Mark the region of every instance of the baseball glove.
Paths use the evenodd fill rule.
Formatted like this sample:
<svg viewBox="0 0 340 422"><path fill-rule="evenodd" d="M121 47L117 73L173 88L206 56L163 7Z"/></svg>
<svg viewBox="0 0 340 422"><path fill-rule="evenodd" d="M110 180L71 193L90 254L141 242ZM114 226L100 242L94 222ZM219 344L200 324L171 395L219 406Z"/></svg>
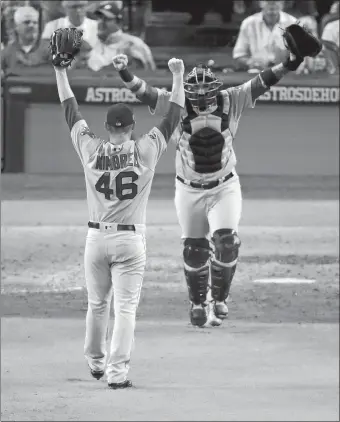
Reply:
<svg viewBox="0 0 340 422"><path fill-rule="evenodd" d="M52 56L52 62L53 66L62 68L66 68L70 66L75 57L79 53L82 43L83 31L79 30L76 28L60 28L53 32L50 41L50 48Z"/></svg>
<svg viewBox="0 0 340 422"><path fill-rule="evenodd" d="M289 26L283 30L283 35L284 43L286 47L294 56L298 57L303 58L307 56L312 57L316 57L320 53L322 49L322 45L321 41L316 38L308 29L296 23Z"/></svg>

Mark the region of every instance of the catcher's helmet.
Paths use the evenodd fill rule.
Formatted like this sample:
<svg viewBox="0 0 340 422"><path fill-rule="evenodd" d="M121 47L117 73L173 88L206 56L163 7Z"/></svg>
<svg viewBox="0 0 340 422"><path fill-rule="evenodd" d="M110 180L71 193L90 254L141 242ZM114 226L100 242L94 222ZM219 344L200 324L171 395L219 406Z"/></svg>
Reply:
<svg viewBox="0 0 340 422"><path fill-rule="evenodd" d="M222 84L222 83L214 74L209 67L202 64L200 64L193 69L187 76L184 83L184 89L186 98L191 102L193 108L197 113L209 111L209 109L217 104L217 95Z"/></svg>

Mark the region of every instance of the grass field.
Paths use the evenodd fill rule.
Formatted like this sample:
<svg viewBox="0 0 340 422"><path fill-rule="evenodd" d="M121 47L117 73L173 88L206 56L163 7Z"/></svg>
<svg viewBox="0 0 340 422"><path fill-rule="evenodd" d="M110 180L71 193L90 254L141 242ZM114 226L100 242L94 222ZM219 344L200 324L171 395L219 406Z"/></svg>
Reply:
<svg viewBox="0 0 340 422"><path fill-rule="evenodd" d="M268 180L257 178L244 178L244 210L240 233L242 244L240 261L232 289L229 318L221 327L196 329L188 325L188 299L182 272L180 233L173 204L172 180L156 179L148 209L148 228L147 235L148 259L136 330L136 346L131 363L131 377L136 387L128 391L107 391L105 382L91 381L83 356L85 298L82 260L86 231L87 214L83 182L79 177L27 177L6 175L2 182L2 378L2 420L268 420L339 420L338 394L339 350L339 283L338 182L333 179L311 181L310 179ZM256 285L253 280L265 277L292 277L315 279L315 283L294 285Z"/></svg>

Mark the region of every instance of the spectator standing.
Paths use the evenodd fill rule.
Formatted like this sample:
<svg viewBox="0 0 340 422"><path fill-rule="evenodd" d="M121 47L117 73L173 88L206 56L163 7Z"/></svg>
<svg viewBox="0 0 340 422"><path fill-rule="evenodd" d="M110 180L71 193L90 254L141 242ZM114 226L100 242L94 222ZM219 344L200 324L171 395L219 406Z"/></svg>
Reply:
<svg viewBox="0 0 340 422"><path fill-rule="evenodd" d="M18 68L38 66L47 63L48 59L48 51L41 45L39 35L39 12L31 6L24 6L16 9L13 16L14 24L14 38L4 49L1 53L1 61L3 73L12 73L20 69Z"/></svg>
<svg viewBox="0 0 340 422"><path fill-rule="evenodd" d="M284 45L282 35L282 29L296 22L296 18L289 14L283 11L284 1L260 1L261 12L256 13L248 17L242 22L236 43L233 52L233 56L240 70L256 69L261 70L267 67L284 61L287 55L287 51Z"/></svg>
<svg viewBox="0 0 340 422"><path fill-rule="evenodd" d="M91 49L97 42L97 38L98 24L95 20L89 19L86 15L86 8L88 4L88 1L80 0L73 1L69 0L62 0L62 6L65 12L66 16L56 19L47 23L46 24L42 34L42 38L49 41L51 36L55 30L62 28L75 27L83 30L83 41L88 44Z"/></svg>
<svg viewBox="0 0 340 422"><path fill-rule="evenodd" d="M111 1L105 1L97 4L95 8L91 10L91 16L95 17L98 21L98 39L97 43L90 52L88 62L88 67L94 71L98 71L108 66L112 67L112 57L118 54L126 54L135 65L135 67L140 67L146 69L155 70L156 66L150 48L139 37L123 32L122 28L123 22L123 2Z"/></svg>

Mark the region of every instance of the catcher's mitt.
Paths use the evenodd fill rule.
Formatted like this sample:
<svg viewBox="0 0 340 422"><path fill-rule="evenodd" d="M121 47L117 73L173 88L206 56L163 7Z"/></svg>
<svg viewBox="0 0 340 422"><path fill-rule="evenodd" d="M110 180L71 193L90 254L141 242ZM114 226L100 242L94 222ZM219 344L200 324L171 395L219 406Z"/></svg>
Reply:
<svg viewBox="0 0 340 422"><path fill-rule="evenodd" d="M57 67L66 68L70 66L75 57L79 52L81 47L82 41L83 31L79 30L76 28L60 28L53 32L50 41L50 48L52 56L52 62L53 66Z"/></svg>
<svg viewBox="0 0 340 422"><path fill-rule="evenodd" d="M303 58L307 56L312 57L316 57L320 53L322 49L322 45L321 41L316 38L308 29L296 23L289 26L283 30L283 37L285 46L291 53L297 57Z"/></svg>

